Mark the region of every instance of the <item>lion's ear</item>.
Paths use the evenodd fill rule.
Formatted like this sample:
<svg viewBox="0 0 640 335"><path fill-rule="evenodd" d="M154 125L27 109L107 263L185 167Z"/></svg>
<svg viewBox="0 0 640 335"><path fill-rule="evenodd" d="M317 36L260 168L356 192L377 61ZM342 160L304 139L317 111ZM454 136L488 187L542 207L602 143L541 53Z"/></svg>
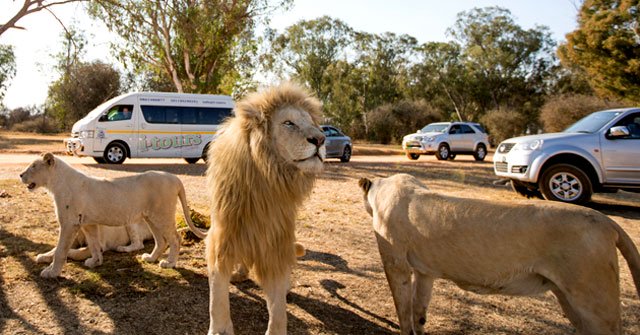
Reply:
<svg viewBox="0 0 640 335"><path fill-rule="evenodd" d="M49 152L48 152L43 155L43 161L49 166L53 166L55 163L55 158L53 154Z"/></svg>
<svg viewBox="0 0 640 335"><path fill-rule="evenodd" d="M365 193L366 194L368 193L371 187L372 183L372 181L366 178L360 178L358 184L363 190Z"/></svg>

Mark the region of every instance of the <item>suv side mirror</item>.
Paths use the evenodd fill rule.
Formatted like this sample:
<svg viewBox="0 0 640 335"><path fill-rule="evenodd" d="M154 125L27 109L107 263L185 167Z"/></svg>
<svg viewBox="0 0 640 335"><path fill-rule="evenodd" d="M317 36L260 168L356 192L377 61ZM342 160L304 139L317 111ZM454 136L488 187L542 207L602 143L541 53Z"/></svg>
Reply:
<svg viewBox="0 0 640 335"><path fill-rule="evenodd" d="M415 132L417 133L421 133L422 131L423 130L419 129Z"/></svg>
<svg viewBox="0 0 640 335"><path fill-rule="evenodd" d="M617 126L610 128L608 132L608 138L616 138L625 137L630 135L630 133L627 127L625 126Z"/></svg>

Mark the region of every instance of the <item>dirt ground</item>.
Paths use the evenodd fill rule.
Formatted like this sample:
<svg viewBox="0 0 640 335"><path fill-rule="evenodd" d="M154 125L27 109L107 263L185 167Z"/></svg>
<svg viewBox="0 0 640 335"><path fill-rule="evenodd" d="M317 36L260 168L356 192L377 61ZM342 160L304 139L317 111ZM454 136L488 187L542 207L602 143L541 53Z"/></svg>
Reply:
<svg viewBox="0 0 640 335"><path fill-rule="evenodd" d="M16 176L39 151L62 151L61 136L31 138L27 135L0 133L0 195L0 234L0 333L6 334L205 334L208 327L208 289L203 242L182 246L177 268L169 270L139 260L142 251L131 254L105 252L103 266L88 270L79 262L67 262L59 279L47 280L38 277L44 265L35 263L35 256L54 247L58 226L54 216L51 198L43 191L28 192ZM297 237L307 247L307 255L301 258L293 271L292 288L288 296L288 333L294 334L389 334L398 332L395 310L382 267L371 225L371 219L365 211L357 181L361 177L382 177L401 172L415 175L436 191L457 195L499 200L532 201L518 198L507 187L491 184L495 180L490 161L478 163L470 157L460 156L454 161L441 162L432 157L422 157L417 161L410 161L397 154L397 147L363 146L350 163L328 162L312 194L298 214ZM566 334L575 332L551 293L530 297L486 296L464 291L444 280L438 280L435 285L426 328L429 334ZM95 176L119 177L151 169L162 170L178 175L185 185L190 206L203 213L209 213L203 163L189 165L180 160L129 160L120 166L98 165L88 158L67 158L75 167ZM231 314L237 334L261 334L266 330L268 318L263 291L250 281L231 286ZM608 215L621 225L640 246L640 194L620 193L597 197L589 206ZM640 303L624 260L620 257L623 330L628 334L640 334ZM153 242L146 242L145 252L152 250Z"/></svg>

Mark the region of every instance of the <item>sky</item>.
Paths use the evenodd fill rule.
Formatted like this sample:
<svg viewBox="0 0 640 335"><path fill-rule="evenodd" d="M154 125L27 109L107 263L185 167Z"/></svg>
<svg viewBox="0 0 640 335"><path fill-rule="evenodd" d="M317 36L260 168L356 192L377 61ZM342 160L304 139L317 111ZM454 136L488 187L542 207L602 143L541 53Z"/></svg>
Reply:
<svg viewBox="0 0 640 335"><path fill-rule="evenodd" d="M510 10L515 23L528 30L540 24L549 28L553 38L559 42L565 40L565 35L576 28L578 0L392 0L294 0L293 8L286 12L277 12L272 15L270 26L280 31L299 21L312 19L325 15L340 19L355 30L378 34L386 32L411 35L421 43L436 41L448 41L446 30L454 25L458 13L478 7L499 6ZM63 28L56 18L46 10L22 18L18 23L25 30L11 29L0 36L0 44L14 45L18 73L10 82L4 98L4 105L10 109L18 107L43 104L46 98L48 85L58 77L53 69L55 62L52 55L60 51ZM83 29L89 38L85 61L101 60L110 63L117 63L110 51L109 44L117 37L108 32L104 24L90 20L80 5L74 3L52 7L52 11L67 27L73 25ZM0 0L0 23L6 22L18 9L22 1Z"/></svg>

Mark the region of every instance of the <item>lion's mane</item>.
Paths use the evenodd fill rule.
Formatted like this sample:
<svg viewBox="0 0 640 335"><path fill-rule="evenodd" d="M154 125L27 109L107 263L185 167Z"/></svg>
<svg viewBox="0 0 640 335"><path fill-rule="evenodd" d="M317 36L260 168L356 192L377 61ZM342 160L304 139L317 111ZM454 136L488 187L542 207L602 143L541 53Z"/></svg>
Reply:
<svg viewBox="0 0 640 335"><path fill-rule="evenodd" d="M208 184L211 196L212 230L207 238L207 259L210 271L214 269L230 274L236 264L243 264L253 271L254 277L259 283L289 271L295 262L295 220L298 208L311 191L315 180L315 175L301 171L298 167L282 159L273 143L270 131L272 118L277 110L288 107L303 109L309 113L315 123L319 123L321 115L321 103L300 88L290 84L283 85L250 95L238 103L235 108L235 116L226 121L219 136L211 145L208 154L210 158L207 174Z"/></svg>

